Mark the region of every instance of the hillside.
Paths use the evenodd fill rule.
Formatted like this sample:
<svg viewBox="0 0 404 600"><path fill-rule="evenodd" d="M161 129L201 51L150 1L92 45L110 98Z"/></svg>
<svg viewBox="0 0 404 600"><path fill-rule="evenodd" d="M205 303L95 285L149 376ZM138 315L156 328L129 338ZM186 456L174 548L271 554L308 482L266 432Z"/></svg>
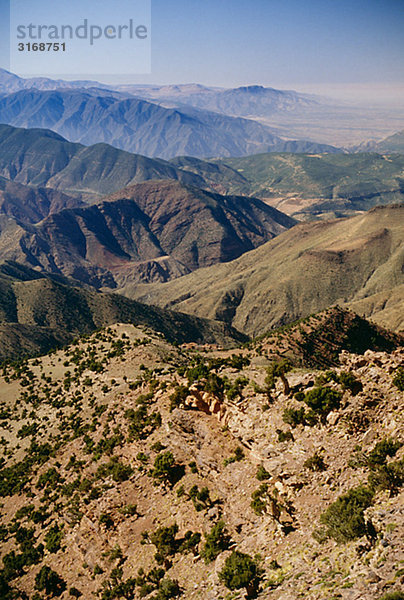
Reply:
<svg viewBox="0 0 404 600"><path fill-rule="evenodd" d="M395 302L395 327L399 330L404 328L402 295L394 293L403 283L403 246L404 206L379 207L355 218L301 224L232 262L200 270L165 284L144 286L129 286L124 290L125 294L152 304L223 320L250 335L257 335L329 307L335 304L348 305L363 301L364 314L377 321L378 312L383 309L383 303L368 301L379 294L384 294L387 299L391 295Z"/></svg>
<svg viewBox="0 0 404 600"><path fill-rule="evenodd" d="M7 358L15 358L27 354L31 355L45 352L70 342L79 335L88 334L99 328L118 322L134 323L164 334L171 342L204 342L228 345L237 341L245 341L246 337L220 323L147 306L118 295L97 293L93 291L73 286L66 281L49 278L15 263L4 263L0 269L0 360Z"/></svg>
<svg viewBox="0 0 404 600"><path fill-rule="evenodd" d="M96 197L112 193L128 185L151 179L174 179L184 183L203 187L204 183L199 177L176 168L168 162L128 153L103 143L88 147L69 142L54 132L44 129L23 129L0 124L0 174L4 177L20 183L41 187L50 187L72 195L88 197L92 200Z"/></svg>
<svg viewBox="0 0 404 600"><path fill-rule="evenodd" d="M340 353L341 365L329 372L301 368L286 374L290 392L286 394L281 378L268 379L270 363L263 349L228 352L174 346L151 332L128 325L114 325L49 356L4 367L0 376L1 438L0 489L2 508L0 588L4 600L19 594L28 597L88 598L137 600L141 598L203 600L256 597L260 600L339 598L389 599L387 593L402 590L403 490L403 396L399 389L403 350L388 353L367 351L364 355Z"/></svg>
<svg viewBox="0 0 404 600"><path fill-rule="evenodd" d="M397 153L404 154L404 130L396 133L376 143L374 147L374 151L378 152L389 153Z"/></svg>
<svg viewBox="0 0 404 600"><path fill-rule="evenodd" d="M242 195L257 197L274 207L301 220L339 216L348 216L380 204L389 204L403 199L404 158L400 155L358 154L333 155L283 154L272 153L217 161L206 161L189 157L176 158L169 162L128 153L102 143L87 147L69 142L51 131L40 129L20 129L0 124L0 175L22 184L56 189L67 194L92 202L98 197L116 192L124 187L152 179L170 179L222 194Z"/></svg>
<svg viewBox="0 0 404 600"><path fill-rule="evenodd" d="M150 86L140 86L132 85L120 86L120 89L131 92L133 95L154 101L177 104L179 106L190 106L219 113L244 117L258 116L267 117L276 113L281 113L298 110L303 107L317 107L321 104L322 98L290 91L280 90L256 85L227 89L185 84L184 85Z"/></svg>
<svg viewBox="0 0 404 600"><path fill-rule="evenodd" d="M308 146L301 142L287 143L266 126L251 120L231 117L197 109L170 109L141 99L93 90L61 89L49 91L43 91L33 88L0 97L0 121L17 127L44 128L53 130L72 142L78 142L88 145L100 143L107 143L117 148L151 157L168 158L184 154L195 156L241 156L255 152L280 151L307 151L309 146L316 152L328 151L337 152L335 147L312 143Z"/></svg>
<svg viewBox="0 0 404 600"><path fill-rule="evenodd" d="M307 367L324 369L334 367L340 363L339 357L343 351L358 354L362 354L368 350L390 352L400 346L404 346L404 333L394 333L367 320L350 310L343 309L337 306L320 313L303 318L296 322L284 326L272 332L267 333L260 336L250 343L249 347L277 362L286 360L296 367Z"/></svg>
<svg viewBox="0 0 404 600"><path fill-rule="evenodd" d="M202 267L229 261L258 246L294 225L294 220L256 199L230 196L222 196L171 181L153 181L125 188L106 198L101 203L75 209L67 209L51 215L35 227L19 225L9 221L2 228L0 216L0 251L3 259L14 260L49 272L61 274L97 287L116 288L132 282L166 281Z"/></svg>
<svg viewBox="0 0 404 600"><path fill-rule="evenodd" d="M236 193L240 184L240 193L265 198L268 203L282 211L301 219L311 218L321 214L330 218L337 216L348 216L356 212L369 210L375 206L403 201L404 159L401 155L387 156L371 153L323 155L280 155L266 154L236 159L225 159L224 164L235 170L247 181L249 192L244 181L240 183L236 181L234 187L230 176L226 190Z"/></svg>
<svg viewBox="0 0 404 600"><path fill-rule="evenodd" d="M56 190L49 188L36 188L25 186L0 176L0 214L9 216L19 221L34 224L46 217L63 209L75 208L81 205L80 201Z"/></svg>
<svg viewBox="0 0 404 600"><path fill-rule="evenodd" d="M328 154L278 154L274 153L211 161L203 161L188 157L177 158L170 161L173 165L203 178L207 184L221 193L234 193L259 197L280 210L301 220L347 216L368 210L378 205L389 204L403 200L404 160L402 156L371 153L345 154L334 155Z"/></svg>

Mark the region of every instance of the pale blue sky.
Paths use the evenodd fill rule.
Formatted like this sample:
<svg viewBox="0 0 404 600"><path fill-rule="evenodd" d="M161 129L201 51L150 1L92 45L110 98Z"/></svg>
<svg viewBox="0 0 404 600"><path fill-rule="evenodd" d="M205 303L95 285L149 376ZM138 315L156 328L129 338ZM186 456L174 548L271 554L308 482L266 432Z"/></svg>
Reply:
<svg viewBox="0 0 404 600"><path fill-rule="evenodd" d="M266 85L303 87L313 85L358 85L377 84L381 86L404 84L404 0L152 0L152 73L148 76L120 77L121 81L153 83L173 83L198 82L209 85L232 86L256 83ZM1 23L7 22L6 6L7 0L0 0ZM110 8L110 3L94 1L101 19L104 9ZM104 81L111 81L111 74L105 74ZM39 5L44 0L31 0Z"/></svg>

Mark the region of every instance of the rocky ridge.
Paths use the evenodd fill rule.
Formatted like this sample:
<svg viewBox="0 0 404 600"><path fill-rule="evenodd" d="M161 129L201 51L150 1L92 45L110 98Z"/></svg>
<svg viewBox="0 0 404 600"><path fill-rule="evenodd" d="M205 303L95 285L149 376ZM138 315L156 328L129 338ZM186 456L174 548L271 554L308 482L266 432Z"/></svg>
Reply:
<svg viewBox="0 0 404 600"><path fill-rule="evenodd" d="M44 358L4 367L0 384L3 459L0 482L4 566L0 578L4 591L9 585L39 599L46 566L59 576L55 594L64 600L80 592L84 598L159 598L219 599L229 596L220 574L235 550L253 557L260 564L258 598L272 600L289 598L365 600L379 600L388 591L399 590L403 583L403 491L403 395L400 389L404 356L402 348L387 352L340 353L340 364L328 372L283 365L288 390L263 349L241 349L231 352L207 346L171 346L160 336L129 325L116 325ZM368 486L372 497L360 515L366 528L343 542L320 536L324 513L338 498L361 485ZM333 404L309 406L310 390L325 389ZM380 477L396 468L394 485ZM233 591L232 598L243 598L246 590ZM215 524L216 538L207 544Z"/></svg>

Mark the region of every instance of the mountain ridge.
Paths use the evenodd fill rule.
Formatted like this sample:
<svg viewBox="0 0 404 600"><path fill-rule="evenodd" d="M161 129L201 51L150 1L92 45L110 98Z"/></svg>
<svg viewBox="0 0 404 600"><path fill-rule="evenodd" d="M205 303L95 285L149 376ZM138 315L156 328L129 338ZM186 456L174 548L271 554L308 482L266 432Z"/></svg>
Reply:
<svg viewBox="0 0 404 600"><path fill-rule="evenodd" d="M377 208L358 216L344 219L299 224L256 249L245 254L231 263L205 268L160 286L155 284L125 287L121 292L146 302L221 319L250 335L255 335L324 309L336 303L346 306L381 293L390 294L403 283L403 243L404 205ZM403 330L403 300L399 293L395 298L396 327ZM367 315L377 321L377 304L369 302Z"/></svg>

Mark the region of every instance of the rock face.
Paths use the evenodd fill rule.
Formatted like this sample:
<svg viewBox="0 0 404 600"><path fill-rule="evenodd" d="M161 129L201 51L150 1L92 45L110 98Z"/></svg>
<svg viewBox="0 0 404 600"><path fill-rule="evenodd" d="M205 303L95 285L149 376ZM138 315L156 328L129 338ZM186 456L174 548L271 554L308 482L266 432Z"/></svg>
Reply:
<svg viewBox="0 0 404 600"><path fill-rule="evenodd" d="M62 211L51 215L34 229L28 227L19 237L16 232L14 250L10 246L9 235L3 244L0 236L0 246L3 258L23 262L49 272L65 275L97 287L115 288L134 282L166 281L185 274L198 268L234 259L294 225L294 220L256 199L239 197L223 196L170 181L153 181L126 188L106 198L97 205Z"/></svg>
<svg viewBox="0 0 404 600"><path fill-rule="evenodd" d="M173 345L144 327L119 324L93 334L54 354L4 366L0 374L1 434L0 492L2 504L2 535L0 581L8 594L9 588L33 598L45 566L55 571L52 582L65 588L60 597L66 600L73 587L85 598L105 598L105 591L134 598L153 596L178 582L183 600L216 600L229 594L219 575L234 549L253 557L259 553L262 572L257 599L266 600L303 597L310 600L335 597L380 600L384 593L402 588L401 568L404 535L403 495L404 483L403 394L396 385L404 362L403 348L388 352L342 353L333 373L302 368L286 373L291 393L285 396L282 380L267 390L265 352L252 346L231 352L205 346ZM337 542L326 536L320 544L321 516L336 500L361 486L375 485L371 501L358 517L369 524L368 537L359 529L351 539ZM308 407L293 391L307 392L320 385L339 395L340 403L316 422L288 424L284 412ZM216 536L207 556L206 538L215 526ZM214 393L209 382L223 383L222 393ZM180 392L183 402L173 408L173 397ZM218 543L217 530L224 526L226 531ZM351 388L341 385L349 372ZM362 385L359 391L352 386L352 377ZM379 478L393 471L396 479Z"/></svg>

